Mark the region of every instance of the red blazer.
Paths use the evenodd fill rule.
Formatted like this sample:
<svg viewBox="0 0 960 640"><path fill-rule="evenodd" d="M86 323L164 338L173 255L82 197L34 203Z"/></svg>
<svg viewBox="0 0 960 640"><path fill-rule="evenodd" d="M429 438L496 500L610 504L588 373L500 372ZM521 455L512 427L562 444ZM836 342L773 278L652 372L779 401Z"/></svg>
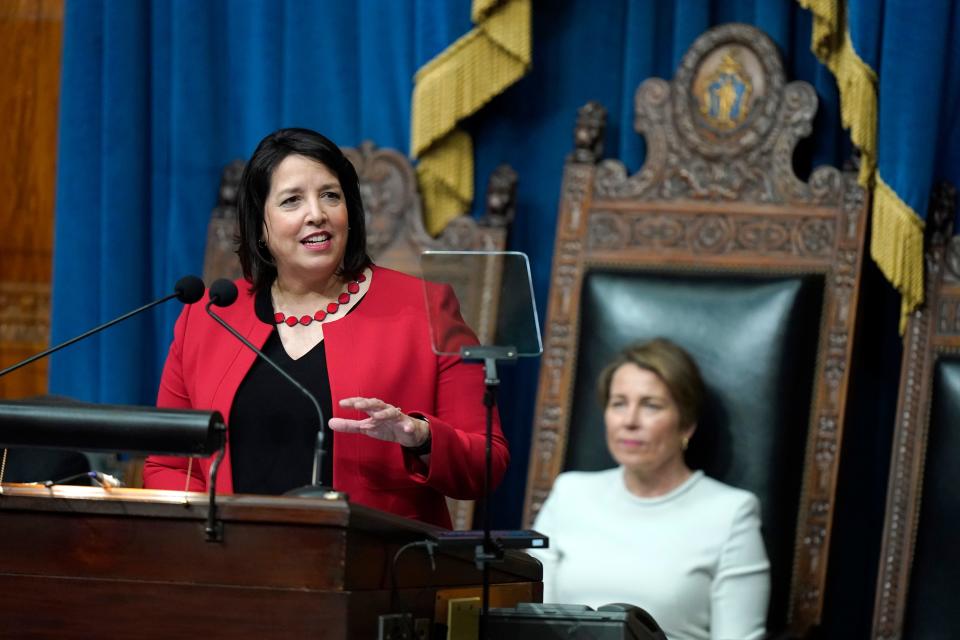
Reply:
<svg viewBox="0 0 960 640"><path fill-rule="evenodd" d="M350 501L449 528L451 523L444 496L473 500L481 496L484 478L484 373L481 365L465 363L458 357L433 354L422 280L374 265L370 287L364 298L347 316L324 325L325 344L334 416L361 419L366 415L338 407L338 400L354 396L377 397L408 412L421 414L430 422L432 445L429 467L398 445L357 434L334 433L333 479L335 488L348 494ZM157 400L158 407L211 409L221 412L228 425L235 393L257 356L208 316L201 302L185 307L175 325L173 341L164 368ZM218 314L254 344L262 348L274 328L257 319L248 282L240 280L240 297L232 306L218 310ZM144 466L144 487L182 491L186 485L187 458L151 455ZM445 318L444 334L457 335L465 329L455 297L448 290L431 298L435 317ZM497 415L493 416L493 485L501 481L510 457ZM212 458L194 460L189 489L204 491ZM228 430L227 452L218 472L217 491L226 494L233 493Z"/></svg>

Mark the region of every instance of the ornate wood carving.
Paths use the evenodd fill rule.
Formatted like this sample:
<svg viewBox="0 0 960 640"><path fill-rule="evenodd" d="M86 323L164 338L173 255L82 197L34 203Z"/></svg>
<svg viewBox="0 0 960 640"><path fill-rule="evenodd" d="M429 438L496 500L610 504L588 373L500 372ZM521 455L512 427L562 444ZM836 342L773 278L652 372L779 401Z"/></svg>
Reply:
<svg viewBox="0 0 960 640"><path fill-rule="evenodd" d="M489 179L485 196L486 209L484 217L479 221L482 226L509 227L515 218L516 210L516 198L518 175L509 165L503 164L495 168Z"/></svg>
<svg viewBox="0 0 960 640"><path fill-rule="evenodd" d="M50 287L48 283L0 281L0 368L4 368L45 349L49 343L50 323ZM0 396L9 398L26 397L43 393L46 388L47 362L40 361L5 377L0 382Z"/></svg>
<svg viewBox="0 0 960 640"><path fill-rule="evenodd" d="M792 155L798 140L809 133L817 105L814 90L803 82L786 83L775 47L765 35L747 25L726 25L706 32L688 50L673 81L647 79L638 89L635 102L635 128L646 139L647 161L636 174L628 176L623 162L596 158L596 141L603 139L604 112L594 102L579 111L574 148L564 169L545 341L526 498L525 525L531 525L564 462L579 331L579 298L584 275L592 264L657 270L675 268L715 273L728 269L770 273L797 272L824 274L824 304L801 499L799 505L789 619L795 631L805 632L819 621L822 608L859 279L865 229L865 198L854 176L829 167L816 169L805 184L792 171ZM731 103L730 83L743 99Z"/></svg>
<svg viewBox="0 0 960 640"><path fill-rule="evenodd" d="M670 200L683 198L721 202L805 203L816 202L835 204L843 192L839 171L822 167L806 185L797 179L792 168L792 157L797 141L810 133L817 106L816 93L807 82L786 83L778 54L770 39L756 39L756 30L746 25L728 25L707 32L687 51L672 83L656 78L645 81L637 90L635 129L647 139L647 158L644 166L636 175L627 177L624 165L616 160L603 161L598 169L597 192L599 198L645 200Z"/></svg>
<svg viewBox="0 0 960 640"><path fill-rule="evenodd" d="M960 290L957 286L958 274L952 261L956 258L957 238L952 235L957 193L953 186L944 183L936 186L930 201L927 227L925 304L915 311L909 319L905 336L900 386L888 486L886 514L878 575L872 637L878 640L894 640L902 637L913 554L920 512L924 459L926 450L931 402L933 369L939 353L960 351L960 328L957 324L960 313Z"/></svg>
<svg viewBox="0 0 960 640"><path fill-rule="evenodd" d="M394 253L396 243L406 241L415 249L415 256L427 249L464 250L501 250L505 245L504 217L515 211L516 173L504 164L493 173L487 190L485 224L480 224L470 216L464 215L452 221L436 239L426 232L423 221L423 212L414 171L409 161L403 154L391 149L379 149L369 140L356 149L347 148L343 151L357 169L366 213L368 251L375 261L381 256ZM419 268L408 270L419 273Z"/></svg>
<svg viewBox="0 0 960 640"><path fill-rule="evenodd" d="M0 282L0 343L29 347L34 350L42 350L48 344L50 325L50 285L35 283Z"/></svg>
<svg viewBox="0 0 960 640"><path fill-rule="evenodd" d="M238 237L237 224L237 200L240 181L245 163L239 159L231 162L223 170L219 187L217 203L211 215L208 231L204 265L204 281L211 283L218 278L238 279L242 275L236 252Z"/></svg>
<svg viewBox="0 0 960 640"><path fill-rule="evenodd" d="M697 212L681 217L670 213L593 211L587 236L589 249L599 251L606 250L685 251L693 255L704 254L754 254L780 255L814 259L822 259L832 253L836 240L837 220L801 215L787 215L775 220L753 214Z"/></svg>
<svg viewBox="0 0 960 640"><path fill-rule="evenodd" d="M574 149L567 161L588 164L595 164L603 155L603 142L607 113L605 108L599 103L591 101L578 110L578 116L574 134Z"/></svg>

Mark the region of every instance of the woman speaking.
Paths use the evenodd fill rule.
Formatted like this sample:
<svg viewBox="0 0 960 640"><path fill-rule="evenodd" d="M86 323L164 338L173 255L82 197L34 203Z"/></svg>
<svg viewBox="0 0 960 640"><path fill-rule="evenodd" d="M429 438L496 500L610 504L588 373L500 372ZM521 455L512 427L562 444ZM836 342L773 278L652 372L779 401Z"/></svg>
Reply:
<svg viewBox="0 0 960 640"><path fill-rule="evenodd" d="M326 465L324 483L348 494L350 501L445 527L451 524L444 497L478 499L484 484L484 379L481 367L464 363L459 357L435 355L431 345L429 320L422 280L374 265L366 253L365 216L355 169L334 143L314 131L282 128L263 139L244 169L238 197L239 255L243 273L239 299L219 315L316 396L328 420L324 428L333 465ZM280 494L310 482L318 425L317 413L311 401L205 313L200 303L186 307L178 320L160 384L157 406L219 410L228 422L227 451L218 475L223 493ZM145 488L204 490L211 462L151 455L143 468ZM473 336L461 318L455 297L448 291L429 313L455 335ZM510 455L496 416L493 431L493 483L500 482Z"/></svg>

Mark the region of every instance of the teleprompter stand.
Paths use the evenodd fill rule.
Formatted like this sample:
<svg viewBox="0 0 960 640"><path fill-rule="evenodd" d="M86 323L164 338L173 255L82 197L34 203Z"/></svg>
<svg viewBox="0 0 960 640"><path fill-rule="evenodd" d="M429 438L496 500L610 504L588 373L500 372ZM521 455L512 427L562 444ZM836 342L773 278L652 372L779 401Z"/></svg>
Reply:
<svg viewBox="0 0 960 640"><path fill-rule="evenodd" d="M441 547L472 544L476 568L483 573L479 638L486 639L489 608L489 582L490 564L502 561L505 549L545 548L549 545L546 537L534 531L491 531L493 421L500 384L497 363L515 363L519 357L541 355L542 347L527 258L524 254L515 252L482 252L426 251L421 258L433 349L439 355L459 355L466 363L482 363L484 367L485 453L482 531L455 531L437 535L436 540ZM475 336L465 336L463 332L451 329L448 320L434 310L446 308L451 288L465 320Z"/></svg>

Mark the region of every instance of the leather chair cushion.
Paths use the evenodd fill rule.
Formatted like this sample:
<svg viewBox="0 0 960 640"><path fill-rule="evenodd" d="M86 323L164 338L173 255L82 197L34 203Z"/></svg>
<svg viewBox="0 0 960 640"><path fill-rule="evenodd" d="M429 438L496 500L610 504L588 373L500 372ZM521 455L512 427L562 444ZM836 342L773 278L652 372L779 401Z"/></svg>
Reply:
<svg viewBox="0 0 960 640"><path fill-rule="evenodd" d="M660 336L669 338L689 351L697 361L708 389L708 398L687 455L689 464L726 483L753 491L761 501L764 536L772 566L771 623L778 629L785 621L795 531L823 301L823 277L816 275L730 275L711 273L592 270L585 276L581 302L581 325L565 469L598 470L616 465L606 449L602 412L597 398L596 382L601 370L625 344Z"/></svg>
<svg viewBox="0 0 960 640"><path fill-rule="evenodd" d="M935 365L932 402L925 462L920 515L904 621L903 639L924 639L955 638L960 630L960 622L957 617L957 593L960 588L960 547L955 543L960 529L960 492L955 471L960 455L960 356L941 357Z"/></svg>

